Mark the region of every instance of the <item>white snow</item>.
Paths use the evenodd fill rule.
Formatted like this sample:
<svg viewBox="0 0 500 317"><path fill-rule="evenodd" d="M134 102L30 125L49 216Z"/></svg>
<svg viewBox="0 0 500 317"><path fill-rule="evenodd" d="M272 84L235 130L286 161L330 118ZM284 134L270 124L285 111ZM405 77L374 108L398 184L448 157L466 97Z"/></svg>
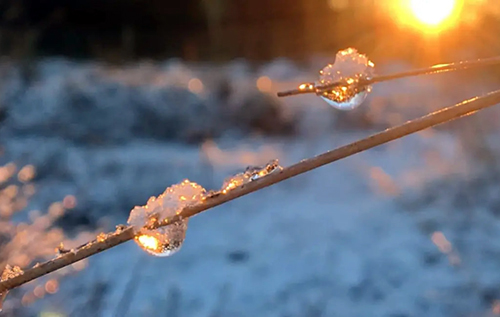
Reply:
<svg viewBox="0 0 500 317"><path fill-rule="evenodd" d="M486 316L500 295L500 256L500 222L493 204L499 190L492 185L483 202L474 202L464 206L453 201L453 197L478 196L477 191L495 173L475 174L478 161L457 130L448 125L446 129L430 129L315 170L207 211L190 220L190 230L181 252L165 260L149 256L129 242L90 258L89 266L79 274L62 280L59 292L35 303L27 309L34 312L59 311L67 315L104 316L382 316ZM208 188L218 189L225 178L250 165L263 165L271 158L278 158L285 166L356 140L372 132L473 96L491 87L474 85L465 76L461 82L452 76L445 79L417 78L376 85L365 106L350 112L333 111L314 96L302 96L284 101L291 111L300 113L299 135L292 137L224 137L211 143L208 155L205 147L176 144L172 142L135 140L125 144L88 148L48 138L5 140L5 152L31 152L42 163L55 161L56 173L75 181L40 182L42 193L80 188L92 204L84 205L119 206L132 194L151 195L151 184L165 186L186 176ZM308 80L303 73L288 79L281 62L277 68L267 67L262 73L272 79L276 90L283 90ZM498 110L492 109L460 120L459 128L475 122L483 128L486 118L498 123ZM441 252L432 237L444 237L461 261L459 265L450 263L449 254ZM85 213L107 215L108 209L88 208ZM461 193L459 185L476 177L480 177ZM239 79L244 78L249 70L243 67ZM137 226L143 225L148 217L140 217ZM473 144L479 144L480 137L473 137ZM168 207L168 215L178 209ZM123 222L124 216L111 223ZM427 191L436 197L427 198Z"/></svg>

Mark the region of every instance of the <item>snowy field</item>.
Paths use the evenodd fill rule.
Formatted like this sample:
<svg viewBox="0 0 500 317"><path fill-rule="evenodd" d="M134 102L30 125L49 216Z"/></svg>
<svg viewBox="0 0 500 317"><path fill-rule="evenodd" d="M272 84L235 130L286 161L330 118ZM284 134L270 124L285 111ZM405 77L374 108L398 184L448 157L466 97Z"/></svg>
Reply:
<svg viewBox="0 0 500 317"><path fill-rule="evenodd" d="M492 316L500 313L500 213L498 157L499 109L493 108L450 124L418 133L329 165L207 211L191 219L182 251L169 258L152 257L130 242L90 258L84 271L61 278L58 291L23 307L20 300L29 287L9 294L4 315L33 316ZM125 223L133 206L145 204L149 196L160 194L166 187L187 178L207 188L218 189L225 177L278 157L283 167L355 140L390 126L494 89L496 84L486 76L443 75L409 79L377 85L362 107L350 112L338 112L313 95L277 100L274 92L295 87L300 82L313 81L323 62L320 58L301 68L283 59L259 66L238 61L219 67L203 65L184 65L178 61L113 67L99 64L49 60L21 68L5 62L1 69L3 119L0 134L4 163L12 161L36 166L36 193L26 209L46 210L51 203L73 194L78 204L58 222L70 236L81 230L113 230L115 224ZM375 69L381 73L405 69L410 66L396 63ZM24 220L22 211L15 221Z"/></svg>

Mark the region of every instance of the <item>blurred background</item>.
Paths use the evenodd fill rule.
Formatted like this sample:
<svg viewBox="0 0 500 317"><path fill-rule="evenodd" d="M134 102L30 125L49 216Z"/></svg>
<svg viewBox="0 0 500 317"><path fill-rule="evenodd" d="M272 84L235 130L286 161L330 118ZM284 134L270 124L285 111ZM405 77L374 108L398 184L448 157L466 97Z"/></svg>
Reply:
<svg viewBox="0 0 500 317"><path fill-rule="evenodd" d="M364 103L354 111L336 111L314 95L278 99L275 93L318 79L318 71L335 59L336 51L353 46L372 60L379 75L442 63L500 55L500 3L495 0L303 0L299 1L157 0L1 0L0 11L0 269L9 264L27 268L55 256L57 247L73 248L126 222L131 209L186 178L210 189L219 189L224 178L277 157L283 167L441 108L498 89L500 66L378 83ZM499 110L494 108L412 135L302 175L218 207L191 219L183 249L172 258L155 258L128 242L9 292L1 316L500 316L500 177Z"/></svg>

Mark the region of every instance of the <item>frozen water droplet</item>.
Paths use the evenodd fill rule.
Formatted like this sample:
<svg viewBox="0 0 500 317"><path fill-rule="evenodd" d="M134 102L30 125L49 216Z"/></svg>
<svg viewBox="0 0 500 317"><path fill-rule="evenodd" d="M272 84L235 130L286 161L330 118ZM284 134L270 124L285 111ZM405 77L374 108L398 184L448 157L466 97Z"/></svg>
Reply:
<svg viewBox="0 0 500 317"><path fill-rule="evenodd" d="M188 219L173 223L169 225L160 227L153 230L143 228L157 221L162 221L178 214L187 206L200 202L205 199L206 193L205 189L201 186L188 180L185 180L180 183L167 188L162 194L157 197L151 197L145 206L136 206L131 212L127 223L131 225L136 233L135 241L142 249L151 254L157 256L169 256L177 252L181 247L185 238L187 227Z"/></svg>
<svg viewBox="0 0 500 317"><path fill-rule="evenodd" d="M273 172L277 170L281 170L282 168L279 164L277 159L273 159L275 160L272 160L262 167L248 167L245 173L249 175L251 181L252 181L256 180Z"/></svg>
<svg viewBox="0 0 500 317"><path fill-rule="evenodd" d="M170 256L179 251L185 239L187 228L188 219L187 219L153 230L142 230L140 235L136 236L135 240L141 248L150 254L161 257L165 257Z"/></svg>
<svg viewBox="0 0 500 317"><path fill-rule="evenodd" d="M350 97L344 101L337 101L335 100L339 97L337 95L333 96L330 94L323 94L319 96L330 105L334 107L335 108L342 110L351 110L357 108L366 99L367 95L367 91L363 91L361 92L356 93L351 97Z"/></svg>
<svg viewBox="0 0 500 317"><path fill-rule="evenodd" d="M220 193L225 194L231 190L242 185L247 183L258 179L276 170L283 169L278 163L279 160L275 159L263 166L256 166L258 167L251 166L247 167L245 171L232 176L225 179L221 188Z"/></svg>
<svg viewBox="0 0 500 317"><path fill-rule="evenodd" d="M328 90L318 91L317 94L330 105L341 110L350 110L359 106L365 99L368 94L371 90L371 86L358 86L359 80L369 80L373 75L373 70L374 64L364 55L358 53L356 49L348 48L337 53L335 63L328 65L320 71L320 77L315 86L322 86L337 83L341 84Z"/></svg>

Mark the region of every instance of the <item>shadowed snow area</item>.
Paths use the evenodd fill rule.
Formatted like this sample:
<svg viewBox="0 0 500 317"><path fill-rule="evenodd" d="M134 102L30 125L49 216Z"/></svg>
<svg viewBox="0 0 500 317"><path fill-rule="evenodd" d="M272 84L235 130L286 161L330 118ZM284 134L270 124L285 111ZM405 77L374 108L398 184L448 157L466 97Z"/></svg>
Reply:
<svg viewBox="0 0 500 317"><path fill-rule="evenodd" d="M61 280L59 290L18 311L19 317L51 311L71 316L486 316L496 311L500 294L500 227L496 162L499 151L492 133L498 130L498 109L491 109L438 128L430 129L359 154L222 205L190 219L183 248L171 258L151 257L131 241L92 257L86 269ZM146 63L119 68L96 64L85 64L52 59L35 64L26 75L19 66L4 64L1 95L3 116L0 137L5 160L33 164L37 170L35 182L37 192L27 208L45 210L51 202L74 194L78 205L60 220L60 225L71 234L81 226L113 228L114 224L125 223L131 209L186 178L208 189L219 189L225 177L241 172L249 165L261 165L277 157L283 167L348 143L382 129L488 91L494 85L481 82L475 85L460 86L468 79L461 76L423 77L376 85L364 104L350 112L338 112L313 95L277 100L274 93L316 79L317 69L301 69L283 59L256 68L240 60L221 67L182 64L178 61ZM376 71L392 71L409 66L393 64Z"/></svg>

